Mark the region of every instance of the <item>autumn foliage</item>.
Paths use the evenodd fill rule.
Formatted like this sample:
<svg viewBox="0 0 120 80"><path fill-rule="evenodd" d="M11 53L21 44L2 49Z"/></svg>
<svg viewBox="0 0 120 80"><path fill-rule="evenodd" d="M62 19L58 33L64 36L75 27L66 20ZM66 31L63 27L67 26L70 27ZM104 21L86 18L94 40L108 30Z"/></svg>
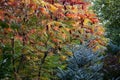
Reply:
<svg viewBox="0 0 120 80"><path fill-rule="evenodd" d="M49 36L49 42L58 44L61 43L68 44L72 42L74 40L78 40L78 42L82 42L82 43L87 40L89 44L95 47L100 46L105 46L104 29L99 23L99 21L95 14L94 14L92 10L89 10L89 8L90 4L81 0L59 0L61 1L47 0L43 1L43 0L21 0L11 0L4 2L4 0L1 1L1 6L0 15L1 13L0 19L8 24L8 28L4 30L9 32L13 31L11 24L16 24L20 26L14 26L16 27L20 27L20 29L22 29L26 27L28 32L27 33L27 38L33 33L38 32L36 33L40 36L46 37L43 35ZM31 24L35 24L38 28L39 26L43 29L36 30L36 28L31 28L30 25ZM32 17L36 17L37 19L35 23L29 23ZM21 37L19 33L16 33L15 36L19 39L21 40L22 36ZM46 44L42 41L38 41L41 43ZM91 39L90 39L91 37L95 37ZM33 41L29 39L28 39L29 41ZM43 31L38 31L41 30ZM30 27L31 29L29 29Z"/></svg>
<svg viewBox="0 0 120 80"><path fill-rule="evenodd" d="M23 47L21 51L25 57L25 58L29 60L32 59L37 60L42 59L40 64L44 64L45 59L47 55L48 57L49 53L59 53L68 52L64 49L63 48L67 45L78 44L82 44L86 43L89 47L93 48L94 51L98 50L102 48L106 45L107 40L104 36L105 32L105 30L100 23L99 20L92 10L89 9L90 5L91 4L82 0L6 0L0 0L0 29L1 27L0 34L0 42L5 45L10 45L14 43L15 45L15 41L19 41L20 43ZM32 56L28 55L29 53L33 53L37 56ZM12 46L13 49L16 46ZM16 51L13 51L14 55L15 54L14 52Z"/></svg>

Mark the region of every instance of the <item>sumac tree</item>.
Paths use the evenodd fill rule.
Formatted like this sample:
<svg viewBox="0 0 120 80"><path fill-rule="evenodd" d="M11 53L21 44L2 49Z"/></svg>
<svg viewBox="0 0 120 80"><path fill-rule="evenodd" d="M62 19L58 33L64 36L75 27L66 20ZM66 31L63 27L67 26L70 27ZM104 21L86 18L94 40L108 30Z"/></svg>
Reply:
<svg viewBox="0 0 120 80"><path fill-rule="evenodd" d="M88 46L93 48L94 51L104 48L106 44L107 40L104 36L105 29L103 28L101 24L99 24L99 21L97 17L92 10L89 9L90 4L87 2L80 0L1 0L0 3L0 40L1 44L0 51L0 55L9 54L11 54L11 66L10 71L15 74L13 75L9 75L13 77L6 76L13 79L27 79L34 78L38 77L38 80L42 79L41 78L41 74L43 74L45 70L42 66L45 62L46 57L49 56L53 56L53 53L59 53L59 55L61 55L60 53L67 53L66 46L67 45L78 44L82 44L87 43ZM3 61L8 58L6 58L0 57Z"/></svg>

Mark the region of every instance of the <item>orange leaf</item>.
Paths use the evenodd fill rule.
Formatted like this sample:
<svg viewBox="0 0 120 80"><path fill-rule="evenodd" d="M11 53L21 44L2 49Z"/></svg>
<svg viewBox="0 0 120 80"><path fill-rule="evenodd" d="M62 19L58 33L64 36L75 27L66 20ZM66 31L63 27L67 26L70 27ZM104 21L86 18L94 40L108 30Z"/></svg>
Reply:
<svg viewBox="0 0 120 80"><path fill-rule="evenodd" d="M90 18L90 20L94 23L95 23L99 22L98 18Z"/></svg>
<svg viewBox="0 0 120 80"><path fill-rule="evenodd" d="M77 16L74 14L68 13L67 12L66 17L71 18L75 18Z"/></svg>

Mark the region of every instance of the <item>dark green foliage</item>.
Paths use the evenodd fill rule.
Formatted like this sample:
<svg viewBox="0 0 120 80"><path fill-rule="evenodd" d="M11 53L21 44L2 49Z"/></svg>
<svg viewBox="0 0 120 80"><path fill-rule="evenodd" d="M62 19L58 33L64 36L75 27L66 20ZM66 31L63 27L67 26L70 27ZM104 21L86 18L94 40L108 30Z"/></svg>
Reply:
<svg viewBox="0 0 120 80"><path fill-rule="evenodd" d="M13 73L13 70L12 70L13 68L12 68L13 67L11 61L13 56L12 54L10 54L11 47L7 45L7 46L4 45L3 46L0 46L1 49L3 49L3 53L2 54L0 54L1 57L0 57L0 80L5 78L8 78L11 77L12 74ZM2 45L2 44L1 44Z"/></svg>
<svg viewBox="0 0 120 80"><path fill-rule="evenodd" d="M1 21L0 19L0 27L4 28L8 28L9 26L5 21Z"/></svg>
<svg viewBox="0 0 120 80"><path fill-rule="evenodd" d="M120 1L116 0L92 0L94 3L94 7L93 7L96 13L97 13L100 18L102 22L103 24L104 22L106 29L107 27L107 33L108 31L107 36L113 41L111 42L117 45L120 45L120 15L119 17L120 13L120 8L119 10L120 6Z"/></svg>
<svg viewBox="0 0 120 80"><path fill-rule="evenodd" d="M76 46L78 47L74 47L73 52L73 56L72 56L67 60L68 64L67 68L64 70L63 70L59 68L59 72L58 75L61 79L62 80L103 80L102 78L103 74L99 71L102 69L103 65L104 64L100 61L103 59L103 56L100 56L99 53L95 53L90 49L86 48L88 47L80 46Z"/></svg>
<svg viewBox="0 0 120 80"><path fill-rule="evenodd" d="M107 53L118 54L120 50L120 46L115 45L111 42L109 43L107 49L108 47Z"/></svg>

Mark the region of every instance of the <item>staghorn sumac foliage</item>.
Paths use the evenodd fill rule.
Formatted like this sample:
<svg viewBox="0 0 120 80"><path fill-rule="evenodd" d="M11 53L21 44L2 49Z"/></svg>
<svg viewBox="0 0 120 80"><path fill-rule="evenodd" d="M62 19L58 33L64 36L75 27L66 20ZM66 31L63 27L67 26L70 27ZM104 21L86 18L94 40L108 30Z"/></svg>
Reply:
<svg viewBox="0 0 120 80"><path fill-rule="evenodd" d="M17 80L18 78L21 79L36 79L36 77L40 80L43 78L45 72L52 75L55 75L45 71L45 68L43 68L47 56L50 56L57 55L52 53L64 53L62 52L68 53L65 47L68 45L75 44L82 44L86 43L89 47L93 48L94 51L98 50L102 48L106 45L107 40L104 36L105 29L102 26L99 21L97 17L92 10L89 9L90 5L91 4L82 0L1 0L0 3L0 41L2 46L1 47L1 55L5 53L5 54L8 53L14 56L11 57L12 70L14 74L12 75L7 76L7 77L12 76L12 78ZM6 49L6 47L10 48L8 51L4 49ZM62 56L62 58L64 57L66 56ZM4 57L3 60L4 62Z"/></svg>

